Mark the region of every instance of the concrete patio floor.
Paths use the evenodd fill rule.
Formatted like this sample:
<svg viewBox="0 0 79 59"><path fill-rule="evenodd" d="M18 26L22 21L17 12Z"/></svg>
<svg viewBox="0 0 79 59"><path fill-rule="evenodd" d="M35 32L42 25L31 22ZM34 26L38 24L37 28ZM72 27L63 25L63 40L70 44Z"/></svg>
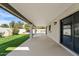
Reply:
<svg viewBox="0 0 79 59"><path fill-rule="evenodd" d="M36 35L31 39L28 40L22 44L17 48L13 51L8 54L7 56L72 56L72 54L71 53L67 51L55 42L51 39L47 37L47 36L42 34L41 36L41 34L39 35L40 34ZM26 48L24 49L19 49L21 48Z"/></svg>

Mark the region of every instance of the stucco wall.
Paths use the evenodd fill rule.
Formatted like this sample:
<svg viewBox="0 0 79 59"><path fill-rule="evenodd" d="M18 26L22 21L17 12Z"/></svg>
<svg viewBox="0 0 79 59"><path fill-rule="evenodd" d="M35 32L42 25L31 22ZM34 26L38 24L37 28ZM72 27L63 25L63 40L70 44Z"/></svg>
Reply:
<svg viewBox="0 0 79 59"><path fill-rule="evenodd" d="M60 41L60 20L65 17L69 16L69 15L74 13L78 11L79 11L79 4L74 4L66 10L55 19L50 22L49 23L47 26L47 36L51 38L57 42L59 43ZM51 33L49 30L49 25L51 25ZM54 22L56 22L58 23L54 25Z"/></svg>
<svg viewBox="0 0 79 59"><path fill-rule="evenodd" d="M49 31L49 27L47 27L47 36L51 38L57 42L61 41L59 40L60 36L60 25L58 24L60 24L58 20L56 25L53 24L54 21L53 21L49 24L51 24L51 31Z"/></svg>

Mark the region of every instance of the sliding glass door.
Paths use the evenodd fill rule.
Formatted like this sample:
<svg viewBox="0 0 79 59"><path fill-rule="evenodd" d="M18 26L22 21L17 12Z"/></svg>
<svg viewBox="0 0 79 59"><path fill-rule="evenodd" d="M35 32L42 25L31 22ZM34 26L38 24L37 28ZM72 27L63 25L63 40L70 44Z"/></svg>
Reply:
<svg viewBox="0 0 79 59"><path fill-rule="evenodd" d="M73 16L71 16L62 20L62 42L61 43L67 47L71 49L73 49L73 45L72 32L72 22Z"/></svg>
<svg viewBox="0 0 79 59"><path fill-rule="evenodd" d="M77 12L76 14L75 12L74 19L74 49L78 54L79 52L79 12Z"/></svg>
<svg viewBox="0 0 79 59"><path fill-rule="evenodd" d="M61 20L61 43L68 48L78 53L79 53L79 12L77 12Z"/></svg>

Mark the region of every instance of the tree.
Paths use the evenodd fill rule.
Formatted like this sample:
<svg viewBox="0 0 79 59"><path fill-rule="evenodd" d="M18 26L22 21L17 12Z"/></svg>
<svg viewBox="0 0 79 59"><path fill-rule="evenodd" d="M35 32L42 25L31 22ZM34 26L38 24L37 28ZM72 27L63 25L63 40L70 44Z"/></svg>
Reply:
<svg viewBox="0 0 79 59"><path fill-rule="evenodd" d="M10 28L14 28L15 24L14 20L13 22L12 20L9 24Z"/></svg>
<svg viewBox="0 0 79 59"><path fill-rule="evenodd" d="M12 22L11 21L9 25L10 27L11 29L12 27L12 33L13 35L18 34L19 31L18 24L13 21Z"/></svg>
<svg viewBox="0 0 79 59"><path fill-rule="evenodd" d="M4 28L8 28L10 27L6 24L1 24L0 28L1 27Z"/></svg>
<svg viewBox="0 0 79 59"><path fill-rule="evenodd" d="M23 25L24 23L20 21L17 23L19 29L22 29L23 27Z"/></svg>
<svg viewBox="0 0 79 59"><path fill-rule="evenodd" d="M24 24L24 27L28 33L30 30L30 26L28 24Z"/></svg>
<svg viewBox="0 0 79 59"><path fill-rule="evenodd" d="M18 25L19 27L18 23L15 23L13 30L13 34L15 35L18 34L19 30L19 29Z"/></svg>

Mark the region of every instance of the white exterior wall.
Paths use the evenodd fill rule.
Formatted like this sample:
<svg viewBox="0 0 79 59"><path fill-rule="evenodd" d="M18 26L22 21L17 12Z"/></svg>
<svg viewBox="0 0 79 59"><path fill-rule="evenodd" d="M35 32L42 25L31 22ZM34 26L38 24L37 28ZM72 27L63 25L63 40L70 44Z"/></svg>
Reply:
<svg viewBox="0 0 79 59"><path fill-rule="evenodd" d="M57 42L59 43L60 39L59 40L60 36L60 25L58 24L60 24L58 20L56 25L53 24L54 20L51 24L51 32L49 31L49 27L47 27L47 36L51 38Z"/></svg>
<svg viewBox="0 0 79 59"><path fill-rule="evenodd" d="M25 34L26 32L26 30L24 29L19 29L19 34Z"/></svg>
<svg viewBox="0 0 79 59"><path fill-rule="evenodd" d="M38 31L35 33L45 33L46 30L44 29L35 29Z"/></svg>
<svg viewBox="0 0 79 59"><path fill-rule="evenodd" d="M51 38L58 43L60 42L60 21L61 19L66 17L78 11L79 11L79 4L74 4L66 10L55 19L50 22L49 23L47 26L47 36ZM51 32L49 32L49 25L51 25ZM54 26L54 22L57 22L56 26L55 24Z"/></svg>
<svg viewBox="0 0 79 59"><path fill-rule="evenodd" d="M2 35L4 36L8 36L12 35L12 29L8 28L0 28L0 32L5 34Z"/></svg>

